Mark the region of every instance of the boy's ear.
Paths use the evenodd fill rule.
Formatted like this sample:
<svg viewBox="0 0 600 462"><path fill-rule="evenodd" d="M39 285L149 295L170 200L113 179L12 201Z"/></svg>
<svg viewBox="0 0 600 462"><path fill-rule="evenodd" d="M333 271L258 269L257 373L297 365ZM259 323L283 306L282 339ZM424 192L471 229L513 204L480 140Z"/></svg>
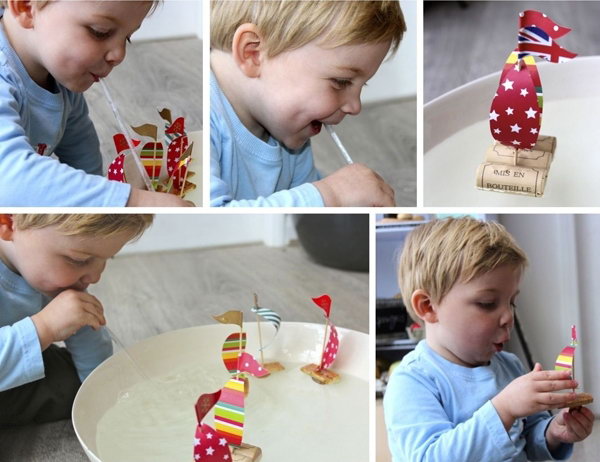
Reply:
<svg viewBox="0 0 600 462"><path fill-rule="evenodd" d="M33 18L33 1L29 0L7 0L7 6L10 13L16 19L20 26L24 28L29 29L33 28L34 23Z"/></svg>
<svg viewBox="0 0 600 462"><path fill-rule="evenodd" d="M232 56L235 63L246 76L251 78L255 78L260 76L263 48L262 37L257 26L253 24L247 23L239 26L235 32L232 44Z"/></svg>
<svg viewBox="0 0 600 462"><path fill-rule="evenodd" d="M8 214L0 214L0 240L8 241L12 240L13 228L12 215Z"/></svg>
<svg viewBox="0 0 600 462"><path fill-rule="evenodd" d="M414 291L411 297L411 301L413 309L416 315L421 319L428 323L434 323L438 321L437 314L433 308L431 297L429 295L424 289L419 289Z"/></svg>

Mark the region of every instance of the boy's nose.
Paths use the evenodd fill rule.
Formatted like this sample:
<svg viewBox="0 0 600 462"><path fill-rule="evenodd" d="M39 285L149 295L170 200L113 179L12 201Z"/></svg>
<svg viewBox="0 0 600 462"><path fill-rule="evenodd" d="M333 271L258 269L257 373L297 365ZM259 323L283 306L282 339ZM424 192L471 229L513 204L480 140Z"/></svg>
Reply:
<svg viewBox="0 0 600 462"><path fill-rule="evenodd" d="M350 94L340 109L346 114L352 115L356 115L361 112L361 107L360 94Z"/></svg>
<svg viewBox="0 0 600 462"><path fill-rule="evenodd" d="M512 306L509 306L504 312L500 320L501 325L510 329L512 329L514 322L514 312Z"/></svg>
<svg viewBox="0 0 600 462"><path fill-rule="evenodd" d="M118 65L125 59L126 51L126 47L124 43L122 44L116 44L110 47L108 51L106 52L105 59L107 63L114 67Z"/></svg>
<svg viewBox="0 0 600 462"><path fill-rule="evenodd" d="M101 262L88 269L85 273L80 279L81 282L85 284L93 284L97 283L101 279L101 275L104 269L106 264L105 262Z"/></svg>

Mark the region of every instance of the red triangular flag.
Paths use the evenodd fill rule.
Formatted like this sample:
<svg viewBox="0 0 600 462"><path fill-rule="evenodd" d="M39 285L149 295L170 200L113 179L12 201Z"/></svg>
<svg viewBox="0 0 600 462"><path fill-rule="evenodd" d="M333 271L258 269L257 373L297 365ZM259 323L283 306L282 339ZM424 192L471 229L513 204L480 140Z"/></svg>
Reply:
<svg viewBox="0 0 600 462"><path fill-rule="evenodd" d="M179 117L168 127L165 129L165 133L170 134L178 134L182 135L185 133L184 126L185 122L183 117Z"/></svg>
<svg viewBox="0 0 600 462"><path fill-rule="evenodd" d="M326 317L329 317L331 304L331 299L329 295L325 294L321 296L316 298L312 298L313 302L319 306L325 313Z"/></svg>
<svg viewBox="0 0 600 462"><path fill-rule="evenodd" d="M195 405L195 407L197 418L197 422L200 424L203 419L206 415L218 401L220 397L221 393L221 389L217 390L219 391L213 393L200 395Z"/></svg>
<svg viewBox="0 0 600 462"><path fill-rule="evenodd" d="M129 149L129 145L125 136L121 133L116 133L113 137L114 142L117 153L119 154L123 151L127 149ZM140 140L131 139L132 143L134 147L135 147L140 144Z"/></svg>

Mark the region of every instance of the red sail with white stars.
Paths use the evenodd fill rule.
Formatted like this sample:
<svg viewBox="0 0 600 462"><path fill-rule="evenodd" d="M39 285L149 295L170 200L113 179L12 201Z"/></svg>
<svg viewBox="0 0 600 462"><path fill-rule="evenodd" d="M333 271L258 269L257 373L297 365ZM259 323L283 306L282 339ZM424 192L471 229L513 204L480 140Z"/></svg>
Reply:
<svg viewBox="0 0 600 462"><path fill-rule="evenodd" d="M539 105L531 73L527 65L523 62L520 71L517 65L512 66L503 76L495 96L493 100L489 116L491 133L496 140L503 144L522 149L529 149L535 145L538 137L541 124L541 109Z"/></svg>
<svg viewBox="0 0 600 462"><path fill-rule="evenodd" d="M207 424L199 424L196 430L194 444L194 449L193 453L195 461L204 461L217 462L215 461L231 462L232 459L231 452L226 439L219 436L213 428Z"/></svg>
<svg viewBox="0 0 600 462"><path fill-rule="evenodd" d="M535 146L540 132L543 105L542 86L533 56L539 57L555 63L568 61L577 55L562 48L556 43L555 39L567 34L571 29L559 25L542 13L534 10L528 10L520 13L518 40L517 48L509 56L503 69L498 88L492 102L489 115L490 129L492 135L499 143L519 149L530 149Z"/></svg>

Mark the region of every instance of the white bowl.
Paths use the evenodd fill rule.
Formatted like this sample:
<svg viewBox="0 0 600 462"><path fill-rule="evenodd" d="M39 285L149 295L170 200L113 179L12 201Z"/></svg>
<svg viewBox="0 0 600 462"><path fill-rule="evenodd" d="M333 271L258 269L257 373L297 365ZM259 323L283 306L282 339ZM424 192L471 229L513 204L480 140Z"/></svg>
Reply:
<svg viewBox="0 0 600 462"><path fill-rule="evenodd" d="M335 460L342 447L347 455L344 461L361 462L368 460L368 400L368 354L369 348L368 335L339 327L340 346L338 355L332 369L341 375L341 383L324 386L315 383L298 369L299 365L318 361L323 345L324 325L284 322L272 346L265 350L265 361L278 360L286 366L285 374L300 374L300 384L312 395L325 394L328 400L339 400L340 405L352 409L352 418L327 415L326 409L317 409L307 401L301 411L287 417L302 425L302 435L273 424L265 413L247 414L245 440L262 448L263 454L262 462L280 461ZM144 340L127 349L145 374L152 378L162 377L181 367L193 367L201 363L216 367L227 378L220 356L221 346L227 335L236 331L235 326L218 324L173 331ZM87 457L94 462L101 462L96 439L98 422L110 408L114 406L123 390L143 381L124 352L120 351L99 366L83 383L75 399L72 415L74 429ZM275 396L287 396L275 403L263 403L279 413L286 414L286 406L294 399L294 395L285 395L286 376L282 375L283 380L269 377L262 379L251 378L250 393L246 401L268 400ZM246 350L257 357L256 323L243 323L248 339ZM193 433L195 429L195 417L189 425L189 446L182 452L190 456L182 461L192 460ZM212 382L225 383L220 378L209 381L210 385L199 383L198 394L215 392ZM141 453L140 460L152 460L152 454L145 456ZM318 424L325 417L331 428ZM306 457L311 451L320 456L313 459ZM191 417L195 402L189 402ZM269 326L263 328L263 335L268 335ZM271 390L274 385L284 390ZM349 439L348 429L355 437Z"/></svg>
<svg viewBox="0 0 600 462"><path fill-rule="evenodd" d="M544 196L539 198L477 190L475 186L475 172L479 164L483 162L486 149L494 141L489 131L488 116L492 98L499 83L500 72L480 78L443 95L424 106L424 206L600 206L600 183L597 178L600 167L600 147L594 142L598 131L598 111L600 107L600 90L597 77L600 73L600 56L588 57L579 57L567 63L555 64L544 62L538 64L544 95L544 106L541 134L557 136L557 147L554 161L550 169Z"/></svg>

